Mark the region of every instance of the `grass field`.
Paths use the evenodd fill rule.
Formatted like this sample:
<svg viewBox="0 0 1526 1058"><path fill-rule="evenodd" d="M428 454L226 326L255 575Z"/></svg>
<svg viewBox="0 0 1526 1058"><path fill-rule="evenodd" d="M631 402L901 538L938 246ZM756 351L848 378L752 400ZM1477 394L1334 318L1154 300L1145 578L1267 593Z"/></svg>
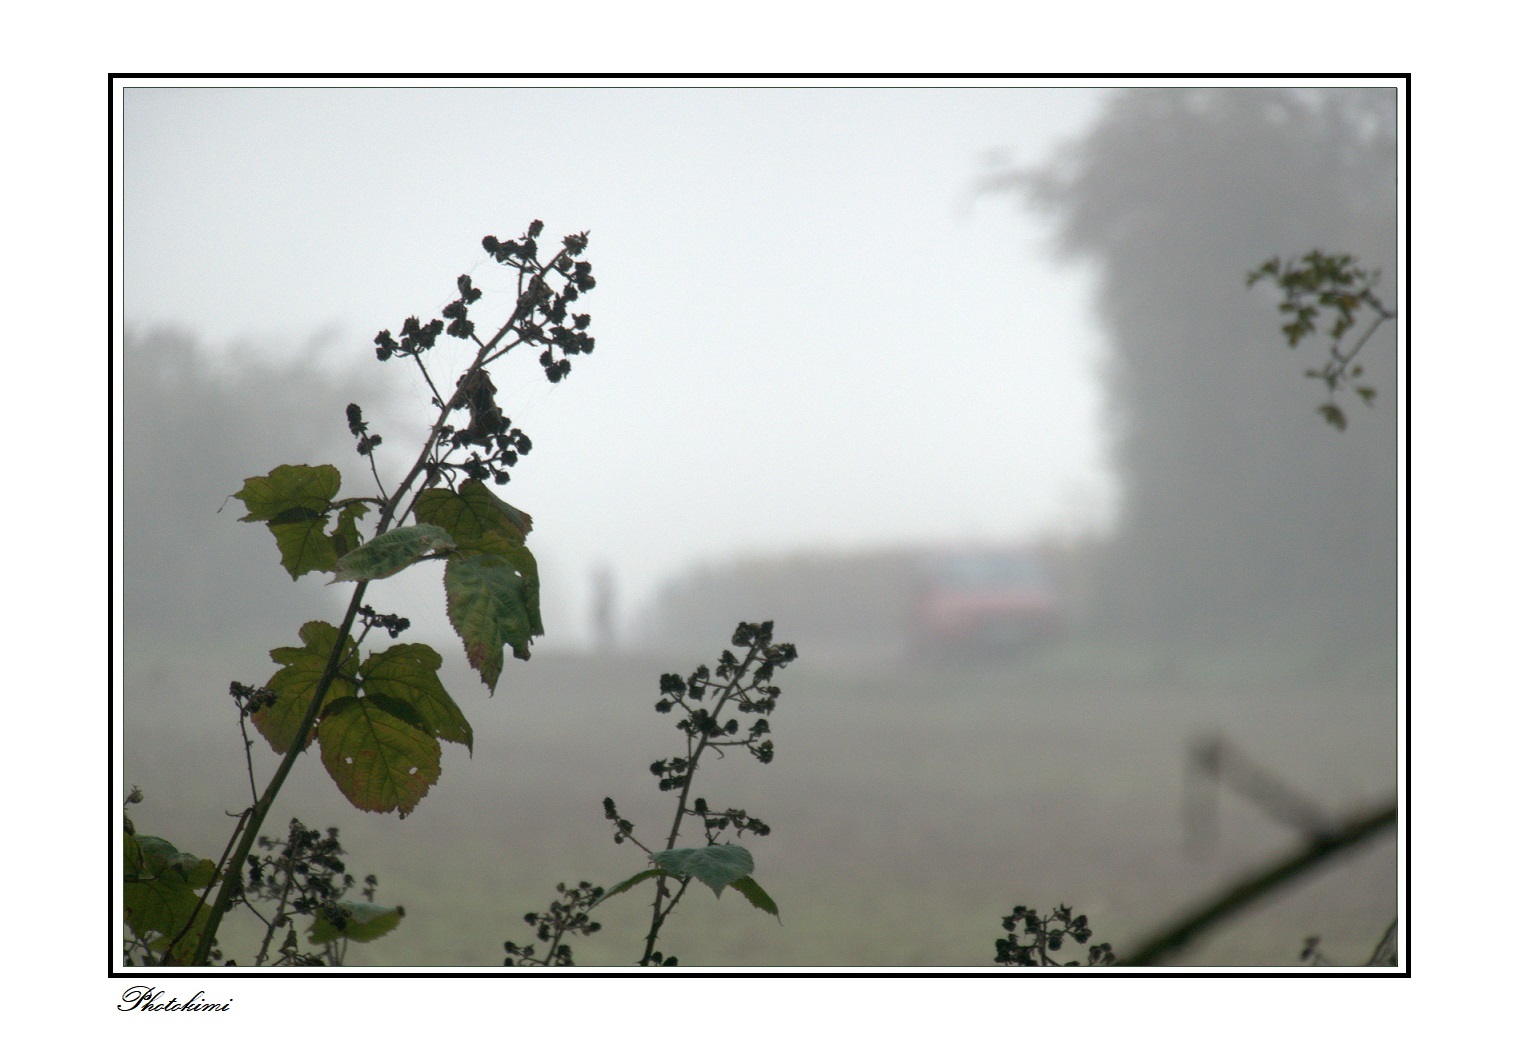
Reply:
<svg viewBox="0 0 1526 1058"><path fill-rule="evenodd" d="M777 678L785 693L773 718L777 760L762 767L743 752L702 766L695 790L717 807L740 806L772 825L768 838L749 838L758 880L780 904L782 924L729 892L720 900L700 888L688 894L658 945L688 966L989 966L1002 917L1018 902L1044 909L1062 901L1089 915L1097 936L1120 949L1231 878L1294 847L1293 835L1226 790L1219 795L1215 841L1188 850L1184 810L1187 741L1203 734L1224 735L1333 813L1359 809L1394 793L1400 705L1391 658L1313 661L1280 655L1220 657L1163 667L1143 657L1064 646L1014 662L941 670L804 658ZM265 831L280 834L293 814L312 827L339 826L351 873L380 875L379 900L408 908L402 928L378 943L351 946L350 966L501 966L503 940L530 941L523 913L545 908L557 881L612 884L645 866L639 849L613 844L599 804L608 795L651 841L671 820L672 797L659 793L646 765L682 748L671 718L654 713L658 676L714 657L540 655L509 668L491 700L454 651L442 676L476 729L475 755L447 744L442 779L407 820L359 813L339 795L316 759L300 761ZM272 666L249 668L257 650L235 661L155 658L130 650L124 670L124 778L148 796L133 812L138 828L215 859L229 834L227 817L250 800L228 681L262 682ZM1335 962L1363 962L1396 910L1398 863L1391 833L1283 892L1182 954L1191 965L1294 965L1309 934ZM573 945L579 965L629 965L639 956L650 900L643 888L599 908L603 931ZM256 772L263 782L276 758L259 742ZM222 937L229 956L248 949L230 927Z"/></svg>

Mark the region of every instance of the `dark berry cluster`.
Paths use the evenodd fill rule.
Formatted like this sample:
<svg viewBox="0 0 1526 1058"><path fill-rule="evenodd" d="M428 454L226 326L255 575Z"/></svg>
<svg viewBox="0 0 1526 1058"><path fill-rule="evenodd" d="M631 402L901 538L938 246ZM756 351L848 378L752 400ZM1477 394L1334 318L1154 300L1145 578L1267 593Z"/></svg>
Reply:
<svg viewBox="0 0 1526 1058"><path fill-rule="evenodd" d="M380 627L388 633L391 638L395 639L410 626L411 622L408 618L392 614L379 613L368 605L361 605L359 614L367 628Z"/></svg>
<svg viewBox="0 0 1526 1058"><path fill-rule="evenodd" d="M470 275L463 274L457 278L457 286L460 297L446 306L442 311L442 315L451 321L446 330L450 336L463 339L472 336L475 331L474 325L467 317L467 306L481 299L482 291L474 287Z"/></svg>
<svg viewBox="0 0 1526 1058"><path fill-rule="evenodd" d="M250 716L259 710L274 703L277 697L276 692L268 688L256 688L234 681L230 683L229 692L243 715Z"/></svg>
<svg viewBox="0 0 1526 1058"><path fill-rule="evenodd" d="M374 435L368 434L369 426L362 418L362 410L358 404L352 402L346 406L346 414L349 429L352 435L358 439L357 452L363 456L369 455L383 440L379 434Z"/></svg>
<svg viewBox="0 0 1526 1058"><path fill-rule="evenodd" d="M1086 915L1073 916L1071 908L1062 904L1052 910L1049 916L1041 916L1034 910L1021 905L1014 907L1012 913L1002 919L1002 926L1009 934L995 941L996 951L995 962L999 964L1038 967L1063 965L1050 956L1058 952L1069 937L1079 944L1086 944L1092 936ZM1109 965L1117 961L1110 943L1103 943L1089 947L1088 966ZM1020 923L1027 941L1019 939L1016 932ZM1080 966L1079 962L1071 961L1064 966Z"/></svg>
<svg viewBox="0 0 1526 1058"><path fill-rule="evenodd" d="M698 666L687 679L675 673L664 674L658 682L662 696L654 707L661 714L680 708L685 715L675 726L689 738L692 747L697 739L700 747L742 746L763 764L772 761L774 752L769 723L763 716L772 712L782 691L769 681L775 673L798 657L793 644L772 644L773 621L739 624L733 636L732 645L748 651L742 659L729 650L723 651L713 673L707 664ZM660 789L667 790L679 788L693 762L683 768L683 758L653 763L652 770L660 779ZM762 714L741 734L741 723L735 716L722 722L718 715L727 704L734 705L738 712ZM712 708L695 705L710 696Z"/></svg>
<svg viewBox="0 0 1526 1058"><path fill-rule="evenodd" d="M695 797L692 814L700 818L706 832L707 844L715 844L719 836L729 827L734 828L737 833L752 833L762 837L767 836L771 830L768 824L740 809L730 808L720 812L712 811L703 797Z"/></svg>
<svg viewBox="0 0 1526 1058"><path fill-rule="evenodd" d="M517 268L523 280L512 325L521 340L544 347L538 360L550 382L557 383L571 371L569 356L592 353L596 341L585 332L591 320L590 315L569 313L569 305L596 286L590 263L578 259L587 247L587 232L564 237L562 249L546 267L539 267L537 239L543 228L542 222L535 220L521 240L501 240L492 236L483 237L482 247L501 264ZM555 290L546 277L553 274L564 280L560 290Z"/></svg>
<svg viewBox="0 0 1526 1058"><path fill-rule="evenodd" d="M460 377L448 407L468 413L466 425L443 423L435 438L435 450L426 464L428 482L453 481L459 472L474 480L508 484L511 468L532 449L530 438L511 424L496 401L496 387L486 368L518 344L540 347L539 362L549 381L558 382L571 371L570 357L592 353L596 341L586 332L592 318L587 314L570 312L569 306L596 285L589 263L578 259L587 247L587 233L566 236L561 250L544 266L538 259L542 221L535 220L519 240L485 236L481 245L497 262L519 271L519 288L512 316L489 343L479 338L467 312L483 295L468 274L457 277L458 297L442 310L443 317L424 325L414 316L405 321L400 341L384 330L376 336L376 354L383 361L395 355L414 357L433 389L434 383L418 354L433 347L440 333L475 341L483 350L473 365ZM351 420L351 431L361 438L362 455L381 441L366 436L356 408ZM436 406L445 408L445 400L436 389Z"/></svg>
<svg viewBox="0 0 1526 1058"><path fill-rule="evenodd" d="M501 264L511 264L517 262L534 266L538 258L537 240L544 228L543 222L537 219L530 224L524 237L520 241L510 240L500 240L490 235L482 240L483 248Z"/></svg>
<svg viewBox="0 0 1526 1058"><path fill-rule="evenodd" d="M564 883L557 883L556 890L564 899L554 900L546 913L527 913L523 920L534 929L537 939L547 946L545 955L537 958L534 944L518 945L511 941L505 942L504 948L508 956L503 965L532 966L573 966L571 947L561 939L568 934L587 936L600 930L602 924L591 920L588 912L604 894L603 888L584 881L571 889Z"/></svg>
<svg viewBox="0 0 1526 1058"><path fill-rule="evenodd" d="M475 480L485 480L491 476L498 485L506 484L509 479L508 468L515 466L521 456L528 454L532 447L531 439L511 422L496 402L496 387L487 371L479 367L470 370L459 378L452 408L468 411L470 422L464 427L443 426L438 439L442 457L430 463L431 472L436 476L443 472L459 470ZM443 456L464 448L481 450L469 451L465 460L451 461Z"/></svg>
<svg viewBox="0 0 1526 1058"><path fill-rule="evenodd" d="M677 791L679 807L664 848L675 849L684 817L697 818L704 829L705 846L716 846L727 831L764 837L770 833L769 825L740 808L714 809L704 797L690 796L700 760L708 750L724 757L724 748L742 746L763 764L772 760L774 751L768 720L759 715L743 735L741 723L735 717L721 718L728 705L740 712L769 713L774 709L781 691L769 682L775 672L797 659L794 645L773 643L773 622L739 623L732 639L733 647L744 649L743 657L725 649L712 673L709 665L699 664L687 678L672 672L659 676L660 698L655 707L659 713L682 712L676 727L685 734L686 753L654 761L649 767L663 792ZM686 880L673 892L666 888L667 873L658 871L658 892L641 966L677 966L677 958L664 955L654 947L660 928L689 886ZM612 797L603 800L604 816L613 824L615 844L630 842L653 856L653 850L636 837L633 824L621 815ZM613 891L619 893L646 876L639 874Z"/></svg>
<svg viewBox="0 0 1526 1058"><path fill-rule="evenodd" d="M628 839L636 841L633 836L634 825L619 814L616 804L612 797L606 797L603 802L605 817L615 825L614 843L622 844Z"/></svg>
<svg viewBox="0 0 1526 1058"><path fill-rule="evenodd" d="M683 786L691 770L691 763L688 758L676 757L653 762L650 766L651 773L659 778L659 790L666 792Z"/></svg>
<svg viewBox="0 0 1526 1058"><path fill-rule="evenodd" d="M401 329L402 337L401 341L393 338L389 329L378 333L375 339L377 360L385 361L394 356L416 357L422 352L433 348L436 340L445 328L443 321L438 319L432 321L427 325L421 325L417 316L407 318Z"/></svg>
<svg viewBox="0 0 1526 1058"><path fill-rule="evenodd" d="M246 904L258 899L275 903L275 912L269 919L261 913L272 931L285 924L289 930L275 965L333 965L332 953L319 954L300 951L290 922L293 915L306 915L325 919L342 930L348 920L348 913L339 904L356 885L356 881L346 870L337 828L329 827L325 833L305 827L299 819L292 819L284 842L261 836L257 845L268 853L262 856L250 856L246 862L247 884L242 893ZM366 902L374 901L378 880L374 874L364 877L361 895Z"/></svg>

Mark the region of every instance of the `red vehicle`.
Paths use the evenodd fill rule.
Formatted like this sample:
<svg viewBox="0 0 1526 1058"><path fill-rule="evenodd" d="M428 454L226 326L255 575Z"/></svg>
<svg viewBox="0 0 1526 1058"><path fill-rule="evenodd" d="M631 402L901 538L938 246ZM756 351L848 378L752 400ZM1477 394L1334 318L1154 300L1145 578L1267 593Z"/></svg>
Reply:
<svg viewBox="0 0 1526 1058"><path fill-rule="evenodd" d="M1055 578L1041 555L1029 548L954 552L925 562L911 613L910 641L914 653L926 658L984 654L1006 654L1053 636L1060 628L1061 606Z"/></svg>

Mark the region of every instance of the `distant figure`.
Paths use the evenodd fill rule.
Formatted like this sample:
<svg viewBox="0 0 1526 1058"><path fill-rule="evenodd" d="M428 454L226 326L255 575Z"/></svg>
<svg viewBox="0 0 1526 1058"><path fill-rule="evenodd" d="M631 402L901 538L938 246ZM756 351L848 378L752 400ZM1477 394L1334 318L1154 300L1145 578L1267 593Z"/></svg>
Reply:
<svg viewBox="0 0 1526 1058"><path fill-rule="evenodd" d="M614 579L612 571L606 566L599 566L593 573L591 612L595 648L601 652L612 652L616 645L616 639L613 614L614 608Z"/></svg>

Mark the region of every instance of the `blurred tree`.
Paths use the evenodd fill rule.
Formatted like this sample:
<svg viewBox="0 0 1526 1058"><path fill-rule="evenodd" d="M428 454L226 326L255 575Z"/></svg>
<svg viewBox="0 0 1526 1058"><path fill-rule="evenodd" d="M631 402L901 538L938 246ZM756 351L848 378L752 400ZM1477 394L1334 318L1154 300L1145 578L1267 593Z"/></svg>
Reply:
<svg viewBox="0 0 1526 1058"><path fill-rule="evenodd" d="M1392 642L1397 618L1397 398L1395 333L1387 327L1363 353L1367 384L1390 397L1354 414L1344 434L1320 427L1303 369L1317 366L1321 350L1290 352L1273 325L1277 294L1269 285L1246 291L1245 270L1275 253L1291 256L1313 248L1352 254L1385 277L1379 290L1392 304L1396 239L1396 91L1389 89L1190 88L1124 91L1090 133L1042 170L1000 174L993 184L1020 194L1057 217L1059 251L1096 264L1099 309L1113 349L1104 377L1114 425L1112 455L1123 489L1123 508L1097 608L1114 631L1182 642L1322 638L1337 650L1361 641Z"/></svg>
<svg viewBox="0 0 1526 1058"><path fill-rule="evenodd" d="M326 374L314 367L314 355L334 336L317 333L293 363L281 364L268 353L239 348L215 355L182 330L165 327L126 332L123 355L123 633L139 646L155 644L181 652L218 643L242 644L251 637L288 635L326 599L317 577L293 584L269 552L252 546L240 503L218 511L254 469L278 464L354 460L354 444L345 426L345 403L359 400L379 422L387 421L388 405L360 356L348 374Z"/></svg>

